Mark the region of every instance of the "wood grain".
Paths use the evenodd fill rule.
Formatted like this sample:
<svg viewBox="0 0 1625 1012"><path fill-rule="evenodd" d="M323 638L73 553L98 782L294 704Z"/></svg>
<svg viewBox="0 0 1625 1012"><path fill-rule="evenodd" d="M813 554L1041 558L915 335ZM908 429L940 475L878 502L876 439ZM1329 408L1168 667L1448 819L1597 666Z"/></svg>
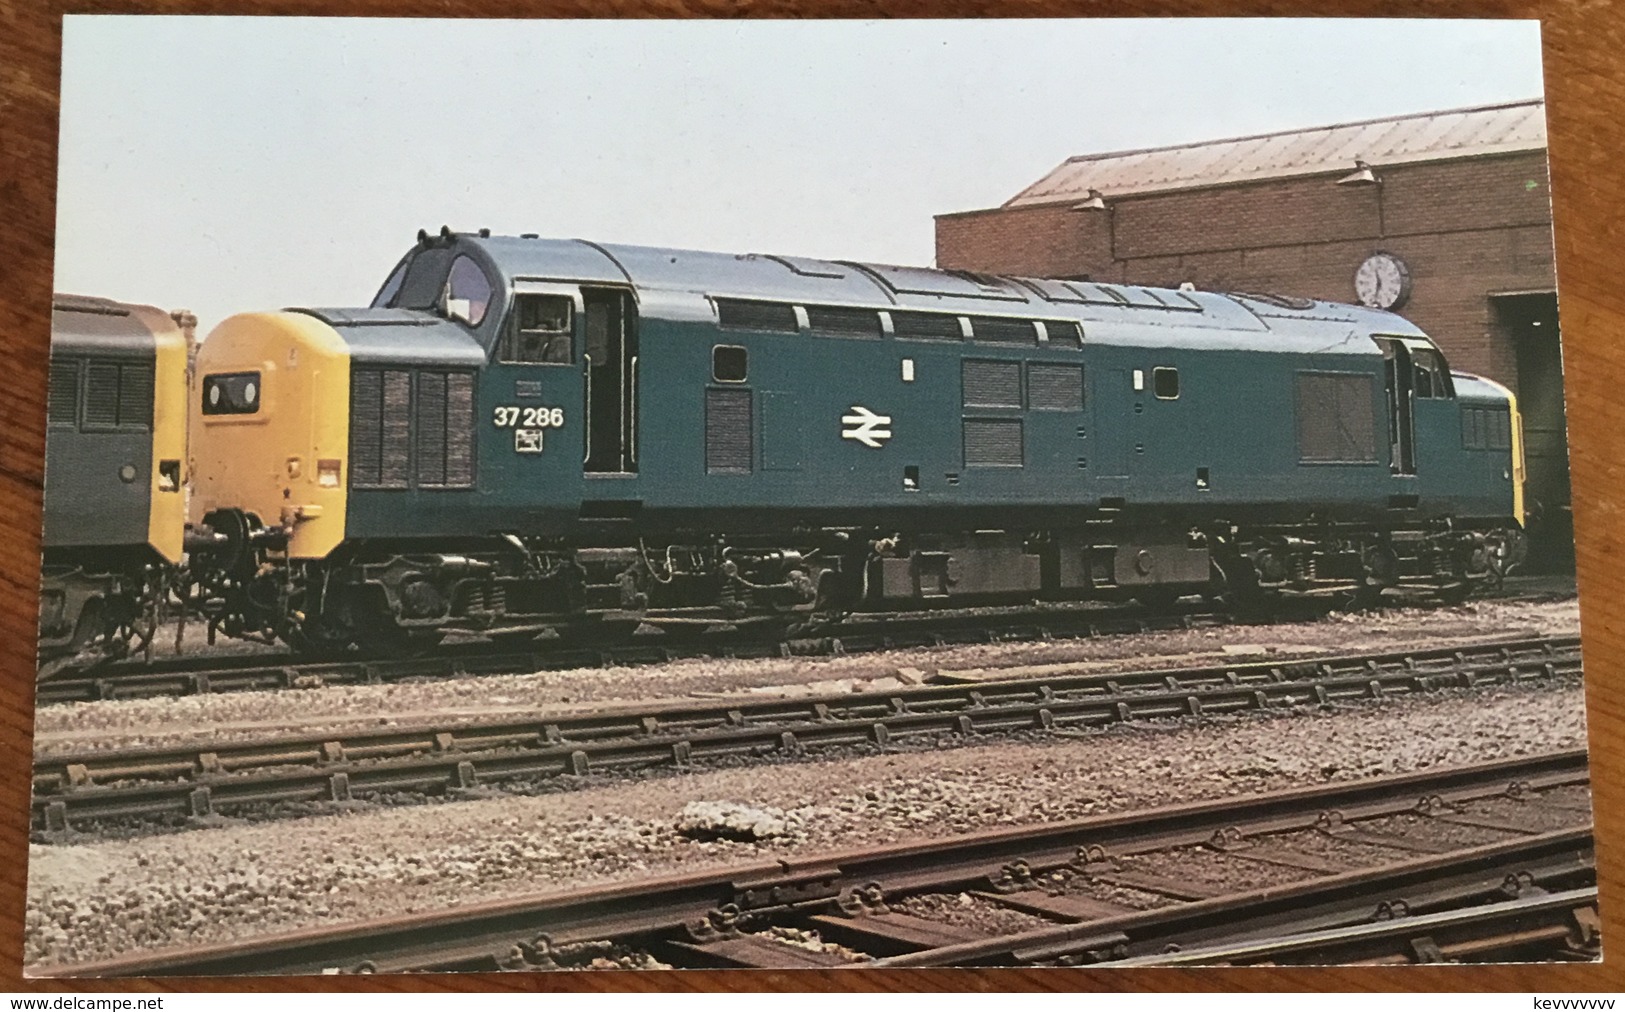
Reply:
<svg viewBox="0 0 1625 1012"><path fill-rule="evenodd" d="M552 17L1203 16L1402 16L1539 18L1543 25L1559 278L1580 570L1605 943L1617 953L1625 946L1625 716L1615 652L1625 646L1621 561L1625 556L1625 397L1625 289L1616 273L1625 233L1625 21L1611 0L1448 0L1426 5L1368 0L1241 2L1230 0L1131 0L1091 3L1060 0L802 0L255 0L135 1L79 0L73 13L137 13ZM36 987L20 979L21 918L24 896L45 382L51 293L60 38L64 0L0 0L0 325L8 385L0 401L0 665L0 813L0 917L0 986ZM1618 957L1608 964L1380 969L910 971L625 973L107 982L107 990L267 989L328 990L879 990L1486 990L1550 992L1625 988Z"/></svg>

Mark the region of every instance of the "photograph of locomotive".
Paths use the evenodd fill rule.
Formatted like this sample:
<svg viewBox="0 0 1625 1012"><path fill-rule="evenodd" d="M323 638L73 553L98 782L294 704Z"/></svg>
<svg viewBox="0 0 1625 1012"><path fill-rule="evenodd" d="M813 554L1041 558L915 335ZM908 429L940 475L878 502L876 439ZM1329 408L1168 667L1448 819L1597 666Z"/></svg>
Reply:
<svg viewBox="0 0 1625 1012"><path fill-rule="evenodd" d="M429 647L447 632L566 637L760 625L780 637L825 630L856 610L1129 596L1157 606L1200 592L1257 608L1280 594L1335 594L1373 605L1386 588L1418 585L1449 601L1498 582L1523 556L1522 450L1516 398L1499 383L1451 371L1428 336L1396 313L1283 296L1209 293L829 261L453 233L420 236L368 307L232 316L199 347L191 434L193 512L184 597L212 628L324 655L356 647L381 656ZM52 380L62 454L154 420L151 454L131 477L130 523L143 545L174 563L183 540L178 473L187 390L179 331L157 310L69 298L59 302ZM108 592L94 597L47 570L52 648L72 629L127 636L174 585L161 566L136 566L102 577ZM74 512L94 502L66 487L51 525L108 548L118 513L87 526ZM119 321L133 365L115 366L89 338ZM85 411L126 411L69 428L81 386Z"/></svg>
<svg viewBox="0 0 1625 1012"><path fill-rule="evenodd" d="M1344 300L1134 279L889 264L788 252L738 253L444 227L421 229L373 295L346 306L236 311L202 333L191 313L85 295L58 295L52 313L28 962L41 975L763 966L1424 962L1599 958L1573 578L1521 585L1530 529L1524 413L1508 384L1463 370L1402 310L1413 279L1403 259L1378 249ZM1243 735L1223 786L1005 810L1003 799L934 827L942 778L1009 793L997 754L982 780L960 768L871 785L874 763L979 763L955 752L1010 749L1012 767L1069 766L1083 750L1119 748L1146 764L1202 734ZM309 834L404 833L398 818L493 820L501 810L510 860L474 903L426 898L468 882L435 866L484 867L463 842L342 875L266 883L265 848L310 854ZM83 929L83 909L109 907L65 869L90 860L174 864L257 912L218 919L161 881L126 903L139 923ZM611 860L631 818L676 777L699 792L640 829L633 863ZM859 796L796 805L793 778L845 765ZM250 870L173 856L170 843L208 834L250 855ZM333 897L391 889L392 874L419 890L369 921ZM715 885L638 868L679 840ZM1263 748L1294 720L1334 743L1281 759ZM577 874L536 821L575 826L575 848L609 865ZM896 810L827 840L811 825L885 801ZM1404 705L1361 758L1336 735ZM621 796L613 826L570 807L596 790ZM1526 707L1548 707L1529 743L1495 706ZM839 853L790 873L768 859ZM528 866L535 900L514 901L514 875ZM1092 187L1069 214L1106 209ZM1491 746L1466 728L1505 727Z"/></svg>

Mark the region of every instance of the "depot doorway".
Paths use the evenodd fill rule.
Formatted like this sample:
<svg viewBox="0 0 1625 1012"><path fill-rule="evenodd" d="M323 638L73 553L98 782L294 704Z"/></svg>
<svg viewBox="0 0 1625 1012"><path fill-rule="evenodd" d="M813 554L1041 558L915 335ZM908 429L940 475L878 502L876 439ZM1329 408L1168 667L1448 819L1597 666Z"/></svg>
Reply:
<svg viewBox="0 0 1625 1012"><path fill-rule="evenodd" d="M1530 515L1529 526L1530 554L1524 571L1550 573L1574 572L1573 525L1559 321L1555 291L1491 296L1495 325L1507 339L1515 355L1517 374L1516 389L1523 418L1527 468L1526 497Z"/></svg>

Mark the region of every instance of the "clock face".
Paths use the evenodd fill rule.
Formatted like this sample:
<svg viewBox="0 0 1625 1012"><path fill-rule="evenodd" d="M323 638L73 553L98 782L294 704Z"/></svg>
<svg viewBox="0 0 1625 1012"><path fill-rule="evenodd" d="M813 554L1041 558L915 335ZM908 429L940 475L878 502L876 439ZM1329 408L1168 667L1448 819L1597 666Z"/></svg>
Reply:
<svg viewBox="0 0 1625 1012"><path fill-rule="evenodd" d="M1355 275L1355 290L1361 304L1379 309L1394 309L1402 305L1410 295L1411 279L1408 267L1399 257L1386 253L1377 253L1367 258L1359 267Z"/></svg>

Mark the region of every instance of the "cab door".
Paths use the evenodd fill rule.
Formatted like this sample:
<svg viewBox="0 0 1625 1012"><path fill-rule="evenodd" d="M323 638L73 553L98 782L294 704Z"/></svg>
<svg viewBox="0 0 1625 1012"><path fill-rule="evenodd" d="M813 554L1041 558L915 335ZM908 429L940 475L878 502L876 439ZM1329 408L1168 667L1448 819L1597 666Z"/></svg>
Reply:
<svg viewBox="0 0 1625 1012"><path fill-rule="evenodd" d="M495 431L492 445L482 456L481 485L514 505L568 507L569 492L579 474L581 435L585 430L580 378L584 301L579 286L549 282L521 281L515 285L512 307L497 339L482 389L483 407Z"/></svg>
<svg viewBox="0 0 1625 1012"><path fill-rule="evenodd" d="M1416 445L1414 405L1414 375L1411 351L1401 339L1375 338L1384 354L1384 372L1389 424L1390 450L1390 465L1392 473L1398 476L1416 476Z"/></svg>
<svg viewBox="0 0 1625 1012"><path fill-rule="evenodd" d="M586 426L583 465L584 474L609 475L632 475L638 471L637 449L638 337L632 294L624 289L586 287L582 288L584 346L581 366L583 410Z"/></svg>
<svg viewBox="0 0 1625 1012"><path fill-rule="evenodd" d="M1127 368L1103 367L1087 370L1094 376L1092 422L1095 473L1098 478L1123 481L1130 477L1133 446L1140 437L1140 414L1143 410L1143 402L1134 388L1133 370Z"/></svg>

